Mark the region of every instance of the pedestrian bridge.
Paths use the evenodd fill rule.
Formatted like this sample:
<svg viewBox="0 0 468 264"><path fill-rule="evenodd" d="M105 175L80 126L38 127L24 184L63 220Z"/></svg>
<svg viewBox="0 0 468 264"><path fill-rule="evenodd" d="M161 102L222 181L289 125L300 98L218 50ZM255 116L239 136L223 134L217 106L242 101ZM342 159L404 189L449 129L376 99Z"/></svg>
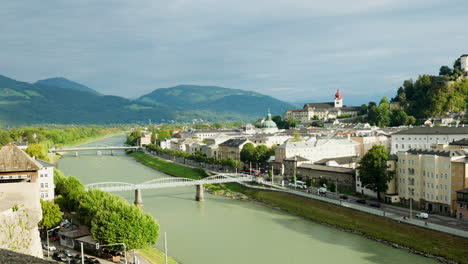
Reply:
<svg viewBox="0 0 468 264"><path fill-rule="evenodd" d="M208 184L216 184L234 182L242 182L255 181L255 176L244 174L239 174L223 173L197 180L186 178L171 177L152 180L140 184L136 184L121 182L102 182L85 185L86 190L95 189L107 192L130 191L135 191L135 204L142 205L141 190L154 189L189 186L196 186L197 188L196 201L204 201L203 185Z"/></svg>

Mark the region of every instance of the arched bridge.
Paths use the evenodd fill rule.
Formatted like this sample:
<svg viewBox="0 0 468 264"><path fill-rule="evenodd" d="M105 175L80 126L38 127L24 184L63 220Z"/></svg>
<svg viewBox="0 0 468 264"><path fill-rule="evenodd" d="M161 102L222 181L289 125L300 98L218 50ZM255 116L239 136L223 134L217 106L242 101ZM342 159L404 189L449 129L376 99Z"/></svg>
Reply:
<svg viewBox="0 0 468 264"><path fill-rule="evenodd" d="M197 180L186 178L169 177L152 180L139 184L134 184L122 182L102 182L85 185L86 189L97 189L108 192L127 191L135 191L135 204L142 205L141 190L150 189L156 189L187 186L197 186L196 201L204 201L203 185L208 184L215 184L233 182L240 182L255 181L255 176L244 174L234 174L224 173Z"/></svg>

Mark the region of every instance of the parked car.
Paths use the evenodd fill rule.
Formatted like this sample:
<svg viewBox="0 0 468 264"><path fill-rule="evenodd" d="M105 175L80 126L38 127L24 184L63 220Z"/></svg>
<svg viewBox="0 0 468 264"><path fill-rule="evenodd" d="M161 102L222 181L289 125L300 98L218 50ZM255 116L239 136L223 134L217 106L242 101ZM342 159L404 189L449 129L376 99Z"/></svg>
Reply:
<svg viewBox="0 0 468 264"><path fill-rule="evenodd" d="M65 256L70 258L74 256L72 254L71 251L67 250L63 250L62 252Z"/></svg>
<svg viewBox="0 0 468 264"><path fill-rule="evenodd" d="M366 204L366 200L364 199L357 199L356 202L362 204Z"/></svg>
<svg viewBox="0 0 468 264"><path fill-rule="evenodd" d="M339 198L345 200L349 199L348 198L348 196L346 195L340 195Z"/></svg>
<svg viewBox="0 0 468 264"><path fill-rule="evenodd" d="M44 244L43 246L43 250L44 248L46 251L48 246L48 250L51 251L55 251L56 249L56 247L52 245L47 246L47 244Z"/></svg>
<svg viewBox="0 0 468 264"><path fill-rule="evenodd" d="M56 252L52 255L52 259L57 260L55 261L66 262L67 260L67 259L65 255L61 253Z"/></svg>
<svg viewBox="0 0 468 264"><path fill-rule="evenodd" d="M370 202L370 206L380 208L381 206L381 204L376 202L372 202L371 204Z"/></svg>
<svg viewBox="0 0 468 264"><path fill-rule="evenodd" d="M419 213L415 215L417 216L415 217L423 219L428 219L429 217L430 216L426 213Z"/></svg>
<svg viewBox="0 0 468 264"><path fill-rule="evenodd" d="M326 188L322 187L318 189L318 194L322 194L320 195L325 194L326 194L327 191Z"/></svg>

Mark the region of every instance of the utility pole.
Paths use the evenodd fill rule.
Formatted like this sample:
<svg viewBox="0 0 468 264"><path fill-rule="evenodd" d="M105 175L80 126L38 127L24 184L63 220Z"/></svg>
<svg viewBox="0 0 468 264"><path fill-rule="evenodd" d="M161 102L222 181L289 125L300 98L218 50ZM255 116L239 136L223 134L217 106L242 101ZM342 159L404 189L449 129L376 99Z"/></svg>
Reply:
<svg viewBox="0 0 468 264"><path fill-rule="evenodd" d="M165 264L168 264L168 260L167 249L167 240L166 231L164 234L164 238L165 244L164 242L165 246Z"/></svg>
<svg viewBox="0 0 468 264"><path fill-rule="evenodd" d="M297 157L295 154L294 159L294 170L293 174L294 188L296 189L297 184L296 183L296 178L297 162Z"/></svg>
<svg viewBox="0 0 468 264"><path fill-rule="evenodd" d="M84 264L84 255L83 242L80 242L81 248L81 258L82 264Z"/></svg>

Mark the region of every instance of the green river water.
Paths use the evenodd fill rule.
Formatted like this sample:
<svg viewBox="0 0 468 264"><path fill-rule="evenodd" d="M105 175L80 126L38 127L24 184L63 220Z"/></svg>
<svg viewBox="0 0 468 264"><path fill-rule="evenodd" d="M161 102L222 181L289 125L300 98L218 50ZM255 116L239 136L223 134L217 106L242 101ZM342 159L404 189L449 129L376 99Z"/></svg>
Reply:
<svg viewBox="0 0 468 264"><path fill-rule="evenodd" d="M348 264L381 263L436 263L436 261L401 250L349 233L308 221L286 213L248 202L230 199L205 193L207 201L195 202L195 187L174 188L143 191L144 210L154 216L160 224L161 232L167 232L168 244L168 254L183 264L263 264L344 263ZM58 161L58 168L68 175L76 176L85 184L110 181L134 183L140 183L167 175L146 167L123 154L112 156L104 151L100 157L93 151L76 157L69 155ZM117 136L88 144L122 145L125 136ZM133 204L134 192L116 192L121 196ZM162 249L164 242L160 239L156 247Z"/></svg>

